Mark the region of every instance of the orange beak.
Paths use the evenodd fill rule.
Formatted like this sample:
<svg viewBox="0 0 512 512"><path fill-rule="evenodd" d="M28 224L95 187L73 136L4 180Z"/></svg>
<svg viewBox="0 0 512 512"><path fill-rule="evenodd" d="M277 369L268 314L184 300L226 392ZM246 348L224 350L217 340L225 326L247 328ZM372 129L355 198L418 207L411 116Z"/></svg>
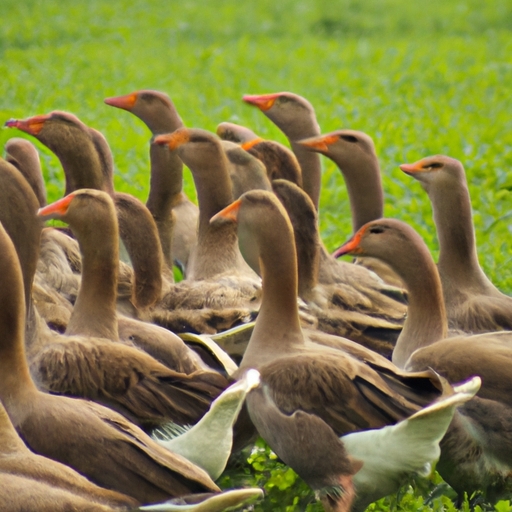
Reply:
<svg viewBox="0 0 512 512"><path fill-rule="evenodd" d="M261 138L257 138L250 141L248 141L242 144L241 147L243 149L246 151L248 151L253 147L261 142L262 142L265 140Z"/></svg>
<svg viewBox="0 0 512 512"><path fill-rule="evenodd" d="M327 134L321 136L304 139L297 142L301 145L316 152L326 153L330 150L328 146L340 139L335 135L331 135Z"/></svg>
<svg viewBox="0 0 512 512"><path fill-rule="evenodd" d="M224 219L227 220L237 222L239 210L241 205L241 199L238 199L213 216L210 220L210 225L220 219Z"/></svg>
<svg viewBox="0 0 512 512"><path fill-rule="evenodd" d="M424 170L422 166L422 160L421 160L411 164L403 164L399 166L400 169L407 174L412 174L423 171Z"/></svg>
<svg viewBox="0 0 512 512"><path fill-rule="evenodd" d="M243 101L256 106L263 111L269 110L273 105L275 101L280 95L282 93L272 93L274 94L260 95L243 95Z"/></svg>
<svg viewBox="0 0 512 512"><path fill-rule="evenodd" d="M159 135L153 139L153 143L161 145L167 145L170 150L174 150L180 146L190 141L190 135L187 128L180 128L175 131L169 134L165 134Z"/></svg>
<svg viewBox="0 0 512 512"><path fill-rule="evenodd" d="M104 103L108 105L126 110L131 111L136 102L137 98L137 93L134 92L130 94L122 96L108 98L104 99Z"/></svg>
<svg viewBox="0 0 512 512"><path fill-rule="evenodd" d="M45 219L60 219L66 214L68 209L71 202L75 196L75 193L70 193L65 197L38 210L37 215Z"/></svg>
<svg viewBox="0 0 512 512"><path fill-rule="evenodd" d="M333 254L333 258L338 258L343 255L348 254L362 254L363 250L360 246L361 240L366 229L366 226L363 226L352 238L336 250Z"/></svg>
<svg viewBox="0 0 512 512"><path fill-rule="evenodd" d="M5 127L16 128L27 133L32 135L37 136L43 127L45 122L50 118L51 114L46 115L40 115L31 117L24 120L10 120L5 123Z"/></svg>

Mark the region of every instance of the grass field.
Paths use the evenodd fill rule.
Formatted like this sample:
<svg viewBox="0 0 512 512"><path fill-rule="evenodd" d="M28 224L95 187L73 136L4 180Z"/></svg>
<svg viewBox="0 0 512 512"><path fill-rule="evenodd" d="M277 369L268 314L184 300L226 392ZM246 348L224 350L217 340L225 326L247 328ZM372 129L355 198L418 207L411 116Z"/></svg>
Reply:
<svg viewBox="0 0 512 512"><path fill-rule="evenodd" d="M397 166L438 152L463 160L469 179L481 263L492 280L506 292L512 293L510 226L512 143L512 4L508 0L406 2L399 0L282 0L238 1L136 1L2 0L0 32L0 121L45 113L57 109L70 111L107 136L116 161L116 188L145 199L148 191L148 131L135 117L102 104L103 98L143 88L161 89L170 95L187 125L213 130L223 120L249 126L261 136L286 140L260 112L242 103L241 95L291 90L308 98L314 106L323 132L345 127L362 130L374 137L382 169L386 196L385 214L408 221L424 236L435 256L437 247L429 202L419 184L401 173ZM350 237L349 206L340 173L330 161L325 161L321 202L321 228L328 247L333 248ZM60 197L63 190L63 175L56 158L45 148L41 147L50 200ZM5 129L0 132L0 144L19 133ZM407 510L418 510L423 500L410 497ZM185 176L187 191L193 195L191 175ZM436 500L433 508L447 507L447 500Z"/></svg>

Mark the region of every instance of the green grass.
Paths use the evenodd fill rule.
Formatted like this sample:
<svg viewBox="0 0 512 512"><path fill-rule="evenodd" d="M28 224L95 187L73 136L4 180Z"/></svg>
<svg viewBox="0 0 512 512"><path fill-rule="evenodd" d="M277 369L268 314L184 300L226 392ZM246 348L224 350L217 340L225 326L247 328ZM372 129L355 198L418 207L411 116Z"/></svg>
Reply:
<svg viewBox="0 0 512 512"><path fill-rule="evenodd" d="M512 293L510 226L512 143L511 88L512 78L512 4L507 0L405 2L398 0L279 0L202 2L195 0L165 2L126 0L116 2L52 0L2 0L0 7L0 123L11 117L25 117L58 109L72 111L86 123L104 132L111 145L116 164L115 188L146 199L148 187L148 130L130 114L103 105L103 98L143 88L161 89L172 97L186 124L212 130L223 120L247 125L262 136L286 140L260 112L241 103L241 95L291 90L308 98L314 104L323 132L345 127L363 130L374 138L382 169L386 196L385 214L408 221L422 234L436 256L437 246L429 202L419 184L399 171L396 165L436 153L448 154L463 161L467 171L474 211L480 259L487 274L506 292ZM328 247L332 249L350 236L349 206L341 175L330 161L325 161L321 202L321 228ZM41 149L50 200L59 198L63 190L63 175L57 160L45 147ZM0 132L0 144L19 133L5 129ZM186 174L186 190L193 195L192 179ZM407 510L418 506L411 497ZM402 507L389 501L384 507Z"/></svg>

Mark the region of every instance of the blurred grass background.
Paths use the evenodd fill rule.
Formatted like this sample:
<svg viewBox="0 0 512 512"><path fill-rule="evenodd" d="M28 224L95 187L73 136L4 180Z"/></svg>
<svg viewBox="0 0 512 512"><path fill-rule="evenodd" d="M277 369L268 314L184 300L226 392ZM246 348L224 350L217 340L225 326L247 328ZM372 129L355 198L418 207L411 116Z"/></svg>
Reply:
<svg viewBox="0 0 512 512"><path fill-rule="evenodd" d="M472 197L480 259L485 270L502 290L512 294L510 227L512 143L511 89L512 77L512 4L509 0L405 2L401 0L334 0L186 1L2 0L0 7L0 121L45 113L57 109L73 112L86 123L103 132L110 143L116 164L115 188L146 199L148 188L148 131L141 122L129 114L104 105L103 98L150 87L170 94L186 125L213 130L219 122L230 121L249 126L261 136L286 141L282 134L257 110L243 104L240 96L289 90L307 97L314 104L323 133L343 127L362 130L373 136L382 168L386 199L385 214L410 222L422 234L436 256L437 245L428 198L417 182L399 171L396 165L439 153L458 158L465 164ZM350 237L349 205L340 173L330 161L324 160L321 227L327 246L332 249ZM50 151L40 145L50 200L59 198L64 188L61 167ZM7 129L0 131L0 144L21 133ZM191 176L185 173L187 193L194 195Z"/></svg>

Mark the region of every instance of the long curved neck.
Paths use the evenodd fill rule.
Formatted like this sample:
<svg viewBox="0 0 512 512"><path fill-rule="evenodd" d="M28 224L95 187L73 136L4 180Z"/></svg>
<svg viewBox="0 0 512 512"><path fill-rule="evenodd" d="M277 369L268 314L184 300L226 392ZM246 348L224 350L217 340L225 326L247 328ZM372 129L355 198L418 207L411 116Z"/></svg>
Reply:
<svg viewBox="0 0 512 512"><path fill-rule="evenodd" d="M240 367L256 367L267 359L272 360L274 354L286 352L292 345L304 342L300 325L297 301L297 268L295 248L292 231L290 226L283 227L273 222L271 228L272 232L267 234L265 240L265 250L260 250L260 269L262 277L262 301L253 333ZM261 248L261 240L257 241ZM283 224L285 219L279 219Z"/></svg>
<svg viewBox="0 0 512 512"><path fill-rule="evenodd" d="M146 204L153 217L156 222L165 262L169 270L173 267L172 255L172 245L173 223L172 210L175 205L179 203L181 198L183 183L183 164L178 155L174 152L170 152L167 147L155 144L150 144L150 151L151 173L149 195Z"/></svg>
<svg viewBox="0 0 512 512"><path fill-rule="evenodd" d="M119 237L117 223L115 217L103 220L102 224L85 233L74 231L80 246L82 261L82 271L81 284L71 317L66 330L67 335L77 335L96 336L116 340L118 339L116 305L119 252L118 243Z"/></svg>
<svg viewBox="0 0 512 512"><path fill-rule="evenodd" d="M83 130L73 127L50 126L45 126L38 137L44 144L56 154L62 164L66 180L66 195L74 191L84 188L89 188L112 193L112 187L108 179L109 170L105 167L110 161L105 151L104 143L98 135L93 133L93 130L88 131L84 128Z"/></svg>
<svg viewBox="0 0 512 512"><path fill-rule="evenodd" d="M123 193L116 193L114 197L118 221L119 233L128 253L134 272L134 280L132 294L132 301L137 308L145 308L153 305L160 298L162 290L162 278L163 256L156 225L150 213L145 205L134 197Z"/></svg>
<svg viewBox="0 0 512 512"><path fill-rule="evenodd" d="M20 267L14 247L4 229L0 225L0 274L2 278L2 285L0 289L0 399L10 413L22 400L27 393L37 393L37 389L31 378L26 360L24 339L25 321L25 306L22 277Z"/></svg>
<svg viewBox="0 0 512 512"><path fill-rule="evenodd" d="M407 316L401 333L397 341L392 357L392 362L403 369L409 357L415 350L429 345L447 336L447 322L443 294L440 279L436 267L424 243L421 247L415 246L402 251L403 257L407 251L407 260L404 256L398 265L391 261L386 261L402 279L408 291L408 307Z"/></svg>
<svg viewBox="0 0 512 512"><path fill-rule="evenodd" d="M312 200L316 210L318 211L319 207L319 203L321 186L321 163L319 155L305 149L305 148L294 142L294 140L289 139L292 149L296 156L302 170L303 189ZM319 135L320 131L317 125L316 130L308 130L309 133L295 139L296 140Z"/></svg>
<svg viewBox="0 0 512 512"><path fill-rule="evenodd" d="M275 193L287 211L293 228L298 268L298 295L306 301L312 298L313 290L317 284L320 260L320 239L316 211L312 203L306 196L304 191L283 180L277 180L273 185Z"/></svg>
<svg viewBox="0 0 512 512"><path fill-rule="evenodd" d="M382 217L383 213L383 205L384 199L381 180L379 165L376 155L366 155L361 159L345 161L345 159L337 158L335 152L331 155L329 155L339 168L345 180L351 207L353 232L355 232L368 222Z"/></svg>
<svg viewBox="0 0 512 512"><path fill-rule="evenodd" d="M101 172L102 188L100 189L111 195L114 193L114 185L113 181L114 167L114 163L112 153L107 141L102 133L92 128L89 128L89 133L99 160Z"/></svg>
<svg viewBox="0 0 512 512"><path fill-rule="evenodd" d="M447 299L460 288L478 288L487 287L491 284L480 267L478 260L475 235L472 218L471 206L469 193L465 179L459 178L456 186L444 187L438 187L431 191L427 190L432 203L434 220L439 240L440 249L438 267Z"/></svg>
<svg viewBox="0 0 512 512"><path fill-rule="evenodd" d="M197 168L191 169L194 181L197 191L197 195L199 210L199 229L198 234L199 240L210 227L209 222L212 216L227 206L232 202L232 188L225 156L220 153L215 160L209 158L200 169Z"/></svg>
<svg viewBox="0 0 512 512"><path fill-rule="evenodd" d="M281 129L288 139L293 151L296 156L302 170L303 189L312 200L316 210L318 211L321 186L321 162L320 157L317 153L311 152L296 142L303 139L320 135L320 128L316 120L314 113L312 111L307 115L301 115L297 122L284 124L274 121L277 126Z"/></svg>

